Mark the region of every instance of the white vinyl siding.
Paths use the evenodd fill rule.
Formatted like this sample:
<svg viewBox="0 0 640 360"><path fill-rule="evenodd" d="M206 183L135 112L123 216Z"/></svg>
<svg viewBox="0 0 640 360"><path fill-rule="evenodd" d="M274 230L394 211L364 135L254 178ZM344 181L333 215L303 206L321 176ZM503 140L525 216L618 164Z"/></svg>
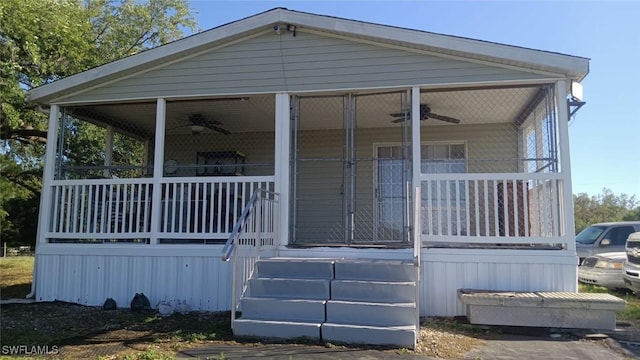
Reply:
<svg viewBox="0 0 640 360"><path fill-rule="evenodd" d="M540 79L541 75L494 66L457 60L352 41L298 31L296 38L288 34L277 35L270 33L208 52L70 96L64 102L152 98L158 97L219 95L226 94L313 91L440 84L466 83L488 81Z"/></svg>

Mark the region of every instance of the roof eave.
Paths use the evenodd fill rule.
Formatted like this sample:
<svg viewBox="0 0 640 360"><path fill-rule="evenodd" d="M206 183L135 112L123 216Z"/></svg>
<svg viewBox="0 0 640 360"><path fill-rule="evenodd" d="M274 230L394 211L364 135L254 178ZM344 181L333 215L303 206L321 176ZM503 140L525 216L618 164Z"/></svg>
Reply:
<svg viewBox="0 0 640 360"><path fill-rule="evenodd" d="M426 45L435 51L452 52L474 56L482 56L493 59L497 62L503 61L537 67L544 70L562 74L569 78L580 81L588 74L589 60L585 58L471 39L383 25L288 10L281 8L277 8L227 24L112 62L31 90L29 94L31 100L43 104L55 99L65 92L89 83L97 84L126 70L141 68L146 65L161 61L166 57L188 52L212 43L223 42L229 38L261 30L265 26L280 22L302 26L328 32L402 44Z"/></svg>
<svg viewBox="0 0 640 360"><path fill-rule="evenodd" d="M581 81L589 72L589 59L587 58L515 46L467 38L370 23L292 11L287 11L282 20L297 25L302 25L322 30L354 35L368 38L385 40L395 42L420 45L429 44L430 48L462 53L479 55L529 65L534 65L547 70L564 74L569 78Z"/></svg>

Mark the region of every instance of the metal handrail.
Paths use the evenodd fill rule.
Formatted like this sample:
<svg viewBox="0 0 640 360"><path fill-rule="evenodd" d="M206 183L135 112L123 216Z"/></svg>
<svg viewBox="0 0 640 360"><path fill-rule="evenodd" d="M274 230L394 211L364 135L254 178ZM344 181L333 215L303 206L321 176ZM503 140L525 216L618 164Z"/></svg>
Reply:
<svg viewBox="0 0 640 360"><path fill-rule="evenodd" d="M246 223L248 217L252 211L255 205L262 194L271 194L276 195L276 193L263 189L256 189L252 195L248 203L241 214L234 227L222 250L222 255L221 257L222 261L229 261L235 249L236 240L240 234L241 230Z"/></svg>
<svg viewBox="0 0 640 360"><path fill-rule="evenodd" d="M225 262L231 260L232 271L231 290L232 294L231 303L231 328L234 329L234 323L239 300L246 289L247 281L252 275L255 262L260 259L260 255L262 243L262 220L263 202L272 200L277 203L277 193L262 189L256 189L250 199L239 218L222 250L221 260ZM239 292L237 275L238 249L237 249L239 238L246 226L253 221L255 215L255 229L259 235L253 239L253 262L250 267L249 273L245 275L241 286L242 290ZM248 265L244 263L244 268ZM256 206L259 202L261 204Z"/></svg>

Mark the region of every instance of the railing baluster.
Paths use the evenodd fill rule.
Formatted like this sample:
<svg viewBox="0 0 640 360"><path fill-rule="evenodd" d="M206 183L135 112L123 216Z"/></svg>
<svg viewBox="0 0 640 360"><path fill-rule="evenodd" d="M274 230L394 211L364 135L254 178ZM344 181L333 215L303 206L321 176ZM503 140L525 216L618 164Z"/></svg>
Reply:
<svg viewBox="0 0 640 360"><path fill-rule="evenodd" d="M101 194L102 192L102 199L100 219L100 233L104 233L108 231L106 229L108 222L107 205L108 205L106 200L107 198L107 191L110 191L111 187L106 185L107 184L103 184Z"/></svg>
<svg viewBox="0 0 640 360"><path fill-rule="evenodd" d="M529 221L529 182L526 180L523 181L522 192L523 199L524 223L524 234L525 238L530 236Z"/></svg>
<svg viewBox="0 0 640 360"><path fill-rule="evenodd" d="M66 232L70 232L71 228L71 224L72 202L72 198L73 192L71 189L74 187L71 185L67 186L66 185L67 199L66 213L65 226L65 230Z"/></svg>
<svg viewBox="0 0 640 360"><path fill-rule="evenodd" d="M134 232L134 228L133 226L134 222L135 194L135 184L127 184L128 186L128 191L124 193L127 194L127 198L128 206L127 212L124 213L129 215L128 224L128 232L130 233Z"/></svg>
<svg viewBox="0 0 640 360"><path fill-rule="evenodd" d="M552 212L550 210L550 205L549 207L550 196L548 186L548 181L542 181L543 191L543 204L544 222L544 230L543 234L548 236L553 233L550 228L552 224L550 217L552 216Z"/></svg>
<svg viewBox="0 0 640 360"><path fill-rule="evenodd" d="M559 219L559 207L558 209L559 201L559 187L558 180L549 180L551 184L551 196L552 194L551 203L551 210L553 222L553 227L552 231L550 235L553 236L561 236L560 232Z"/></svg>
<svg viewBox="0 0 640 360"><path fill-rule="evenodd" d="M498 180L493 179L491 182L493 185L493 205L494 223L493 236L499 236L499 207Z"/></svg>
<svg viewBox="0 0 640 360"><path fill-rule="evenodd" d="M188 183L187 184L187 190L186 194L187 200L185 205L186 207L186 215L185 224L180 228L187 232L192 232L192 228L191 225L193 221L192 216L191 210L193 207L193 202L194 200L192 196L192 183L190 182Z"/></svg>
<svg viewBox="0 0 640 360"><path fill-rule="evenodd" d="M474 186L474 204L475 226L475 232L476 236L481 236L480 227L480 209L478 184L478 180L473 180Z"/></svg>
<svg viewBox="0 0 640 360"><path fill-rule="evenodd" d="M219 182L218 184L217 199L217 229L216 227L217 232L223 232L222 225L223 224L222 220L223 216L222 205L222 201L223 193L225 192L223 188L224 184L223 182Z"/></svg>
<svg viewBox="0 0 640 360"><path fill-rule="evenodd" d="M230 232L229 226L230 214L229 214L231 207L230 208L231 190L231 183L229 182L224 183L226 184L227 190L225 194L226 200L225 202L226 206L224 217L225 221L225 227L224 225L225 232Z"/></svg>
<svg viewBox="0 0 640 360"><path fill-rule="evenodd" d="M143 193L143 185L145 184L137 184L136 193L135 191L136 205L136 215L134 221L134 226L135 232L143 232L143 230L139 227L142 223L141 213Z"/></svg>
<svg viewBox="0 0 640 360"><path fill-rule="evenodd" d="M60 224L61 222L59 216L58 218L60 208L62 203L61 192L61 186L54 186L54 196L53 213L52 222L48 226L49 230L50 228L52 232L60 232Z"/></svg>
<svg viewBox="0 0 640 360"><path fill-rule="evenodd" d="M513 215L514 221L514 227L513 236L521 236L520 228L519 213L519 208L518 204L519 204L518 192L517 190L520 182L516 179L512 180L513 184L512 192L513 202L512 200L514 212L513 210L514 217Z"/></svg>
<svg viewBox="0 0 640 360"><path fill-rule="evenodd" d="M85 214L86 200L86 186L84 185L79 185L81 190L79 195L80 199L80 213L78 217L78 227L77 231L80 232L86 232L85 230L86 218Z"/></svg>
<svg viewBox="0 0 640 360"><path fill-rule="evenodd" d="M504 236L509 236L510 232L510 228L509 223L510 223L509 214L509 209L508 192L509 194L508 185L508 181L503 179L502 181L503 193L503 201L502 199L503 205L503 218L504 218L503 222Z"/></svg>
<svg viewBox="0 0 640 360"><path fill-rule="evenodd" d="M90 184L87 185L89 194L87 200L86 199L87 205L87 216L85 232L88 233L93 233L95 229L95 212L96 214L95 208L94 189L94 185Z"/></svg>
<svg viewBox="0 0 640 360"><path fill-rule="evenodd" d="M490 236L491 233L490 228L489 203L490 199L488 194L489 182L487 179L483 180L484 200L484 207L485 209L484 214L485 224L485 228L483 236Z"/></svg>

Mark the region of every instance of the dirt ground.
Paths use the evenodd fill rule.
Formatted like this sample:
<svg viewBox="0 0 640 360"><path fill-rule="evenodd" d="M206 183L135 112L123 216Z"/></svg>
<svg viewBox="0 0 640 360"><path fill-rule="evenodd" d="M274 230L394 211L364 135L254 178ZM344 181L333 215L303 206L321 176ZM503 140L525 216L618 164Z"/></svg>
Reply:
<svg viewBox="0 0 640 360"><path fill-rule="evenodd" d="M10 304L1 306L2 322L1 344L7 346L20 345L37 346L48 345L56 350L52 357L74 359L99 358L122 359L151 358L155 359L172 358L176 352L191 347L207 344L242 344L246 346L259 346L262 342L234 340L229 327L230 312L209 313L205 312L193 312L185 315L177 314L164 318L158 316L154 311L142 312L133 312L127 309L107 311L97 307L90 307L60 302L52 303ZM417 350L377 348L390 352L413 353L452 359L460 358L467 352L482 343L485 336L491 336L493 331L459 323L451 319L425 319L421 331L422 340ZM316 343L303 339L297 339L291 343L307 344ZM323 344L327 346L342 346L331 344Z"/></svg>
<svg viewBox="0 0 640 360"><path fill-rule="evenodd" d="M164 318L158 316L155 311L135 312L125 309L107 311L97 307L90 307L60 302L47 303L1 305L2 325L1 342L3 346L25 345L32 346L49 346L50 351L48 358L75 359L172 359L177 352L185 349L214 344L237 345L253 347L266 345L264 341L234 340L229 327L230 312L209 313L205 312L194 312L187 314L177 314ZM446 359L461 359L470 351L481 346L487 341L503 336L503 331L497 328L473 326L465 323L462 319L440 318L423 319L420 334L420 342L417 350L365 347L391 353L423 355ZM297 339L288 343L301 345L318 344L305 339ZM640 339L640 323L633 323L630 327L637 330L631 338ZM576 334L563 333L559 336L574 339L580 339ZM344 346L335 344L319 344L328 347Z"/></svg>

